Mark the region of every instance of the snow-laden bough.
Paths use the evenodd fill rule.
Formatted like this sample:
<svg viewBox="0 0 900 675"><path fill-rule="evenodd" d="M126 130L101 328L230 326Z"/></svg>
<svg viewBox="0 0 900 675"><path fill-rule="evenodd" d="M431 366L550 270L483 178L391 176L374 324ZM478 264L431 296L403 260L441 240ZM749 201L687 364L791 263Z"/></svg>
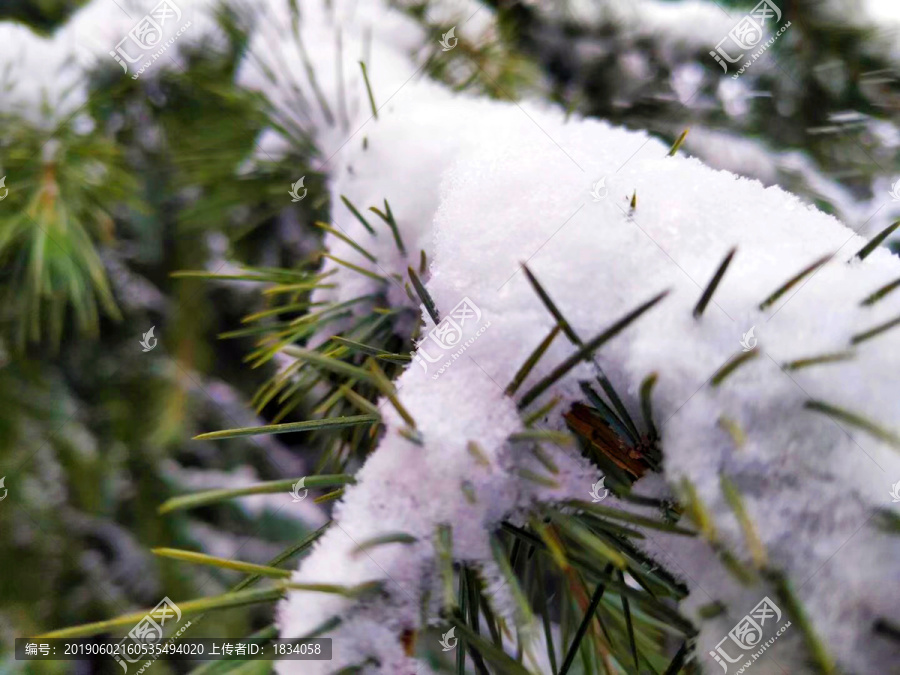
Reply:
<svg viewBox="0 0 900 675"><path fill-rule="evenodd" d="M330 123L314 105L304 116L322 151L330 182L333 226L345 236L326 235L333 288L318 289L312 299L339 303L382 292L397 307L411 304L405 281L425 254L423 328L415 357L396 382L395 401L379 401L383 436L334 509L334 522L291 578L297 586L278 607L280 636L301 637L331 626L335 658L329 664L281 662L277 672L329 672L354 665L385 673L424 673L429 667L410 656L410 636L433 622L446 598L440 563L448 558L479 570L499 614L520 626L526 666L539 670L529 623L489 536L504 522L525 523L545 506L588 501L602 473L562 438L571 405L586 398L582 383L603 374L636 420L648 402L663 459L661 481L651 473L635 484L635 492L658 498L672 489L702 537L692 539L645 529L644 550L690 588L680 608L696 622L699 661L708 672L753 659L755 672L886 672L898 646L872 629L900 622L898 540L879 529L880 511L892 508L891 484L900 478L900 363L896 258L792 195L670 153L659 140L542 106L473 98L415 78L419 67L407 54L423 39L419 26L392 13L376 21L312 4L299 25L318 83L293 71L309 96L344 112ZM722 641L766 596L791 618L792 624L760 660L739 649ZM383 226L373 235L357 210L389 204L397 233ZM292 110L291 88L273 88L245 70L242 82L267 92L281 110ZM364 49L377 118L372 113L353 49ZM541 344L545 349L521 382L516 375ZM523 419L555 398L560 403L527 423ZM351 589L345 593L321 593L318 585ZM363 315L373 307L361 302L352 311ZM609 497L612 508L637 508ZM542 454L528 448L540 439Z"/></svg>

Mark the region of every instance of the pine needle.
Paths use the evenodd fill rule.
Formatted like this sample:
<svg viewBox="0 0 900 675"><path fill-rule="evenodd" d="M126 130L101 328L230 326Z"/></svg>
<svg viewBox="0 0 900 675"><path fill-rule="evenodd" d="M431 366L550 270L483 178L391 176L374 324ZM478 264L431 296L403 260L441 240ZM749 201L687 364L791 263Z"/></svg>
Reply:
<svg viewBox="0 0 900 675"><path fill-rule="evenodd" d="M642 527L685 536L696 536L698 533L664 521L654 519L624 510L603 506L599 504L579 501L571 501L572 505L600 518L609 518L634 524Z"/></svg>
<svg viewBox="0 0 900 675"><path fill-rule="evenodd" d="M285 354L302 360L320 368L353 379L363 381L379 387L382 383L368 370L325 355L319 352L289 345L282 350Z"/></svg>
<svg viewBox="0 0 900 675"><path fill-rule="evenodd" d="M373 116L377 121L378 117L378 110L376 106L374 97L368 76L366 66L364 61L360 61L359 64L361 68Z"/></svg>
<svg viewBox="0 0 900 675"><path fill-rule="evenodd" d="M573 344L582 345L581 340L575 333L549 295L533 274L525 263L522 263L522 268L529 282L542 302L554 318L561 329Z"/></svg>
<svg viewBox="0 0 900 675"><path fill-rule="evenodd" d="M523 418L523 424L527 427L531 426L547 415L560 403L561 399L559 396L555 396L543 406L537 409Z"/></svg>
<svg viewBox="0 0 900 675"><path fill-rule="evenodd" d="M900 287L900 278L893 281L880 288L864 299L861 303L862 306L871 306L890 293Z"/></svg>
<svg viewBox="0 0 900 675"><path fill-rule="evenodd" d="M385 350L339 336L332 336L330 339L335 342L348 348L352 351L357 352L371 356L379 356L384 355L399 356Z"/></svg>
<svg viewBox="0 0 900 675"><path fill-rule="evenodd" d="M390 207L386 199L384 201L385 211L383 212L375 207L370 207L369 210L375 213L384 220L391 230L396 244L402 256L406 257L407 253L399 231L398 226L391 211Z"/></svg>
<svg viewBox="0 0 900 675"><path fill-rule="evenodd" d="M561 329L558 323L535 349L516 373L513 379L507 387L505 391L506 395L512 397L537 363L546 351Z"/></svg>
<svg viewBox="0 0 900 675"><path fill-rule="evenodd" d="M875 236L861 249L856 253L855 257L862 261L871 254L878 246L900 226L900 220L898 220L880 232Z"/></svg>
<svg viewBox="0 0 900 675"><path fill-rule="evenodd" d="M342 195L339 197L345 205L364 227L368 232L374 236L376 235L375 231L359 211L349 200L346 196Z"/></svg>
<svg viewBox="0 0 900 675"><path fill-rule="evenodd" d="M758 347L751 350L737 355L727 361L712 377L710 382L712 387L717 387L732 373L745 363L758 357L760 353Z"/></svg>
<svg viewBox="0 0 900 675"><path fill-rule="evenodd" d="M315 504L320 504L325 503L336 500L342 497L345 491L345 488L341 488L317 497L313 500Z"/></svg>
<svg viewBox="0 0 900 675"><path fill-rule="evenodd" d="M351 270L377 281L389 282L388 278L342 259L327 253L323 253L322 257L327 258Z"/></svg>
<svg viewBox="0 0 900 675"><path fill-rule="evenodd" d="M367 551L384 545L393 544L401 544L408 545L417 543L418 539L410 534L401 532L397 532L380 535L360 542L353 551L351 555L357 557Z"/></svg>
<svg viewBox="0 0 900 675"><path fill-rule="evenodd" d="M504 546L496 536L490 536L490 542L493 558L499 569L512 595L518 609L516 620L518 626L529 626L533 619L530 605L521 587L508 557Z"/></svg>
<svg viewBox="0 0 900 675"><path fill-rule="evenodd" d="M487 467L491 467L491 462L479 445L474 441L469 441L467 444L467 450L476 460L480 465Z"/></svg>
<svg viewBox="0 0 900 675"><path fill-rule="evenodd" d="M190 601L181 601L177 603L182 615L190 615L214 610L238 607L266 602L274 602L280 599L284 592L284 585L273 588L251 590L213 596ZM155 610L149 609L127 614L111 619L49 632L35 637L38 639L65 638L77 638L98 635L119 627L132 627L146 616L159 619L162 612L170 612L169 608L163 607Z"/></svg>
<svg viewBox="0 0 900 675"><path fill-rule="evenodd" d="M852 336L850 344L855 345L876 337L900 324L900 316L894 319L882 324L862 333Z"/></svg>
<svg viewBox="0 0 900 675"><path fill-rule="evenodd" d="M455 615L450 618L450 622L457 628L460 634L460 638L473 647L487 660L492 663L500 670L496 671L508 675L531 675L527 669L504 651L474 632L461 617Z"/></svg>
<svg viewBox="0 0 900 675"><path fill-rule="evenodd" d="M444 605L451 609L456 607L456 595L454 591L453 562L453 552L452 529L449 524L442 523L437 526L435 536L435 546L436 560L438 567L438 575L442 582L444 601Z"/></svg>
<svg viewBox="0 0 900 675"><path fill-rule="evenodd" d="M436 325L440 323L440 314L432 297L412 267L408 267L408 273L412 284L415 291L426 310Z"/></svg>
<svg viewBox="0 0 900 675"><path fill-rule="evenodd" d="M172 498L166 501L159 507L158 512L162 514L176 510L194 508L243 496L284 492L288 495L293 487L302 478L293 478L259 483L239 488L225 488L193 493ZM302 477L304 488L315 488L328 487L355 483L355 478L348 474L327 474Z"/></svg>
<svg viewBox="0 0 900 675"><path fill-rule="evenodd" d="M642 382L640 389L640 397L642 414L646 428L648 429L649 438L653 441L659 438L658 432L653 421L652 402L652 392L658 379L658 374L654 372L647 376Z"/></svg>
<svg viewBox="0 0 900 675"><path fill-rule="evenodd" d="M316 221L315 225L349 244L354 249L373 263L377 263L376 257L371 254L347 235L328 225L319 221Z"/></svg>
<svg viewBox="0 0 900 675"><path fill-rule="evenodd" d="M308 535L298 542L289 547L267 562L267 566L272 568L276 567L312 546L325 532L332 523L331 520L315 531ZM229 592L236 592L244 589L258 582L262 578L258 575L251 575L231 588Z"/></svg>
<svg viewBox="0 0 900 675"><path fill-rule="evenodd" d="M830 254L821 257L802 270L777 289L759 305L759 310L764 310L773 304L785 293L807 276L817 270L834 256L834 254Z"/></svg>
<svg viewBox="0 0 900 675"><path fill-rule="evenodd" d="M253 427L231 429L205 433L195 436L193 440L219 440L247 436L277 434L340 428L351 426L369 424L376 422L380 419L377 415L363 415L327 418Z"/></svg>
<svg viewBox="0 0 900 675"><path fill-rule="evenodd" d="M858 414L821 401L809 400L803 405L807 409L822 413L856 427L900 449L900 436L870 421Z"/></svg>
<svg viewBox="0 0 900 675"><path fill-rule="evenodd" d="M370 581L352 586L333 584L326 584L285 582L281 585L287 589L338 595L351 599L355 599L371 593L376 592L384 587L383 581Z"/></svg>
<svg viewBox="0 0 900 675"><path fill-rule="evenodd" d="M745 541L755 565L760 569L767 565L767 553L754 524L747 511L742 497L735 484L723 473L720 477L720 484L724 497L734 513L743 531Z"/></svg>
<svg viewBox="0 0 900 675"><path fill-rule="evenodd" d="M370 369L375 377L376 385L380 389L382 394L386 397L404 420L414 431L417 427L415 420L408 411L402 404L397 396L396 390L375 360L369 359L367 362Z"/></svg>
<svg viewBox="0 0 900 675"><path fill-rule="evenodd" d="M743 430L737 422L728 416L723 415L718 418L718 425L730 435L736 447L740 449L743 447L746 441L746 435Z"/></svg>
<svg viewBox="0 0 900 675"><path fill-rule="evenodd" d="M766 575L769 580L774 585L780 601L794 621L800 628L813 661L817 666L816 671L824 675L831 675L837 672L836 664L829 654L825 646L815 632L814 628L807 614L788 581L780 571L769 570Z"/></svg>
<svg viewBox="0 0 900 675"><path fill-rule="evenodd" d="M567 359L542 380L538 383L523 396L519 404L520 409L526 407L557 381L565 375L581 361L592 354L598 348L618 334L667 295L668 290L656 296L626 315L602 333L588 342L574 354ZM565 327L561 326L565 332Z"/></svg>
<svg viewBox="0 0 900 675"><path fill-rule="evenodd" d="M582 641L592 621L602 599L605 589L604 583L599 583L596 587L589 605L570 645L558 675L566 675L571 667L579 650ZM611 571L611 567L607 567L607 571Z"/></svg>
<svg viewBox="0 0 900 675"><path fill-rule="evenodd" d="M629 644L635 667L635 671L639 672L640 668L638 655L635 640L635 636L633 623L630 608L627 597L623 595L620 596L623 612L628 634ZM618 574L620 584L625 585L625 580L623 571L619 569Z"/></svg>
<svg viewBox="0 0 900 675"><path fill-rule="evenodd" d="M508 438L510 442L535 442L544 441L556 444L562 446L568 446L573 444L574 438L569 432L561 431L537 429L539 430L527 430L511 434Z"/></svg>
<svg viewBox="0 0 900 675"><path fill-rule="evenodd" d="M682 670L686 662L689 651L689 643L685 640L681 645L672 661L667 668L664 675L678 675Z"/></svg>
<svg viewBox="0 0 900 675"><path fill-rule="evenodd" d="M717 269L693 311L694 318L699 319L702 315L722 279L736 252L737 248L732 248Z"/></svg>
<svg viewBox="0 0 900 675"><path fill-rule="evenodd" d="M192 551L161 547L163 548L151 548L151 553L157 556L179 560L196 564L206 565L268 577L277 578L288 578L292 575L292 571L279 569L263 565L242 562L208 555Z"/></svg>
<svg viewBox="0 0 900 675"><path fill-rule="evenodd" d="M679 136L671 147L668 153L668 157L674 157L684 142L689 132L689 128L687 128Z"/></svg>
<svg viewBox="0 0 900 675"><path fill-rule="evenodd" d="M824 354L819 356L800 359L788 362L781 366L786 370L797 370L808 367L817 365L847 361L853 359L855 355L852 351L839 352Z"/></svg>

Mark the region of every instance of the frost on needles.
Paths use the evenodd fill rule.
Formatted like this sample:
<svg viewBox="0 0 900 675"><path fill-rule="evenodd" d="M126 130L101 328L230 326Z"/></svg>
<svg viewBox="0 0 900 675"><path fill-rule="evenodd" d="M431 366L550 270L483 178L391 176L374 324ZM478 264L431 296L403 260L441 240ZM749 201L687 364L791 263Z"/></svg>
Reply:
<svg viewBox="0 0 900 675"><path fill-rule="evenodd" d="M678 498L701 536L690 538L645 529L644 550L691 589L681 608L698 626L697 651L704 671L719 672L707 654L764 596L794 598L807 619L779 638L778 660L760 660L754 672L819 672L833 661L850 672L886 672L897 650L871 633L876 618L900 623L900 540L877 529L876 511L892 508L889 486L899 479L900 331L887 329L900 313L900 295L863 301L900 276L898 261L881 247L856 256L867 242L843 224L788 194L676 154L656 139L535 103L510 103L458 94L415 76L420 63L410 55L427 39L418 25L394 12L375 22L366 14L387 11L371 2L355 16L338 1L332 13L311 2L299 29L319 82L314 86L297 63L292 71L311 102L321 95L338 114L330 125L315 106L304 112L329 173L333 226L378 259L376 264L341 237L325 237L330 254L372 274L327 259L336 288L316 290L313 301L347 301L385 289L392 306L410 305L408 269L424 250L429 264L422 278L441 318L464 312L464 341L444 351L428 336L436 321L423 309L422 348L430 358L412 362L395 383L406 418L388 401L378 402L385 429L379 445L335 507L333 524L291 578L296 584L380 585L378 592L358 595L292 590L277 609L281 637L304 636L336 618L334 662L279 663L279 673L324 672L362 664L376 673L425 673L430 668L407 654L404 637L438 618L444 596L439 570L443 532L452 531L452 559L478 570L507 625L520 627L527 668L541 672L546 658L534 619L523 615L492 552L489 535L504 521L522 524L545 504L587 500L601 474L572 444L543 442L544 462L514 436L526 430L522 418L558 396L560 403L537 422L538 430L565 431L564 415L601 368L636 419L640 416L640 386L654 372L653 415L663 455L662 478L651 473L634 485L640 495ZM595 352L593 363L579 362L523 407L521 396L577 352L573 336L585 342L664 290L668 295ZM519 369L556 324L525 274L524 262L568 321L513 396L504 393ZM287 86L276 87L246 66L240 81L265 92L286 115L299 116ZM736 251L701 317L694 311L705 288L731 250ZM397 237L369 208L387 200L396 223ZM377 116L373 116L357 62L365 52ZM726 561L756 571L743 585ZM701 618L700 608L718 603L726 609L715 618ZM364 210L376 233L372 235L348 205ZM336 59L335 29L341 26L343 59ZM637 510L611 496L604 506ZM365 315L373 306L359 303L352 311ZM771 297L804 271L786 293Z"/></svg>

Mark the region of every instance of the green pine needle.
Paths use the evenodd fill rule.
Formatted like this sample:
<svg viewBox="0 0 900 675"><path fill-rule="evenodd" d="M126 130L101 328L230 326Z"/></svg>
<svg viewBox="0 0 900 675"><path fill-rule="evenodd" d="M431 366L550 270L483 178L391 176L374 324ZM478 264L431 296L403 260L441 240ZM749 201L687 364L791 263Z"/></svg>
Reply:
<svg viewBox="0 0 900 675"><path fill-rule="evenodd" d="M689 127L682 132L671 147L668 153L668 157L674 157L683 144L689 132Z"/></svg>
<svg viewBox="0 0 900 675"><path fill-rule="evenodd" d="M361 61L359 63L361 68L373 116L377 121L378 117L378 111L369 79L365 62Z"/></svg>
<svg viewBox="0 0 900 675"><path fill-rule="evenodd" d="M533 274L525 263L522 263L522 268L529 282L542 302L554 318L561 329L573 344L581 345L580 338L577 336L549 295Z"/></svg>
<svg viewBox="0 0 900 675"><path fill-rule="evenodd" d="M809 400L803 405L807 409L822 413L856 427L900 449L900 436L870 421L858 414L821 401Z"/></svg>
<svg viewBox="0 0 900 675"><path fill-rule="evenodd" d="M823 675L832 675L837 673L836 665L825 646L816 633L807 613L784 575L780 571L768 570L766 576L775 587L777 596L787 612L799 627L815 664L817 672Z"/></svg>
<svg viewBox="0 0 900 675"><path fill-rule="evenodd" d="M454 591L453 558L453 538L451 525L442 523L437 526L434 543L439 577L442 581L444 606L452 610L456 605L456 595Z"/></svg>
<svg viewBox="0 0 900 675"><path fill-rule="evenodd" d="M589 356L605 343L617 335L626 328L634 321L668 295L668 291L664 291L626 315L601 334L589 341L585 345L556 368L549 375L539 382L523 396L519 404L520 409L524 408L532 402L557 381L565 375L581 361Z"/></svg>
<svg viewBox="0 0 900 675"><path fill-rule="evenodd" d="M880 288L864 299L861 303L862 306L869 306L873 305L893 291L900 287L900 278L893 281Z"/></svg>
<svg viewBox="0 0 900 675"><path fill-rule="evenodd" d="M582 641L595 615L606 589L604 583L599 583L596 587L589 605L570 645L558 675L567 675L572 665L579 650ZM611 566L607 566L607 572L611 571Z"/></svg>
<svg viewBox="0 0 900 675"><path fill-rule="evenodd" d="M710 382L712 387L717 387L732 373L745 363L758 357L760 353L758 348L753 348L752 350L739 354L729 359L712 377Z"/></svg>
<svg viewBox="0 0 900 675"><path fill-rule="evenodd" d="M351 554L356 557L374 548L390 544L403 544L408 545L417 543L418 539L410 534L401 532L388 533L371 538L359 543Z"/></svg>
<svg viewBox="0 0 900 675"><path fill-rule="evenodd" d="M377 263L376 257L371 254L347 235L324 223L317 221L315 225L329 233L344 241L362 255L368 259L373 263Z"/></svg>
<svg viewBox="0 0 900 675"><path fill-rule="evenodd" d="M388 278L342 259L327 253L323 253L322 257L327 258L351 270L377 281L389 282Z"/></svg>
<svg viewBox="0 0 900 675"><path fill-rule="evenodd" d="M506 395L512 397L537 363L549 347L561 329L558 323L528 357L525 362L516 373L513 379L507 387L505 391Z"/></svg>
<svg viewBox="0 0 900 675"><path fill-rule="evenodd" d="M786 370L797 370L812 366L824 364L842 362L852 360L855 356L854 352L850 351L845 351L841 352L829 353L814 357L810 357L791 361L786 363L782 367Z"/></svg>
<svg viewBox="0 0 900 675"><path fill-rule="evenodd" d="M738 488L726 475L722 474L720 478L720 486L727 502L734 513L742 529L745 541L755 565L761 569L767 564L767 552L760 538L756 527L750 517Z"/></svg>
<svg viewBox="0 0 900 675"><path fill-rule="evenodd" d="M392 232L396 244L402 256L406 257L407 253L405 246L400 234L398 226L392 213L389 204L386 199L384 201L385 211L383 212L375 207L370 207L369 210L377 214L388 225Z"/></svg>
<svg viewBox="0 0 900 675"><path fill-rule="evenodd" d="M852 336L851 341L851 345L856 345L878 336L887 331L899 325L900 325L900 316L894 319L879 325L862 333Z"/></svg>
<svg viewBox="0 0 900 675"><path fill-rule="evenodd" d="M286 582L280 585L286 589L329 594L339 595L349 599L357 599L363 596L380 591L385 587L383 581L370 581L352 586L333 584L299 583L291 582Z"/></svg>
<svg viewBox="0 0 900 675"><path fill-rule="evenodd" d="M158 512L162 514L176 510L193 508L219 502L238 497L261 494L269 494L283 492L288 493L301 478L294 478L260 483L239 488L226 488L206 491L184 495L172 498L166 501L159 507ZM303 477L303 487L313 489L355 483L355 478L348 474L331 474Z"/></svg>
<svg viewBox="0 0 900 675"><path fill-rule="evenodd" d="M157 556L179 560L196 564L206 565L268 577L277 578L289 578L292 572L263 565L242 562L208 555L198 552L162 547L164 548L152 548L150 552Z"/></svg>
<svg viewBox="0 0 900 675"><path fill-rule="evenodd" d="M640 397L642 414L651 442L659 438L658 432L653 421L652 400L652 392L658 379L658 374L654 372L647 376L642 382L640 389Z"/></svg>
<svg viewBox="0 0 900 675"><path fill-rule="evenodd" d="M360 212L350 201L346 196L341 195L340 198L345 205L369 233L374 236L376 235L375 231L372 227Z"/></svg>
<svg viewBox="0 0 900 675"><path fill-rule="evenodd" d="M900 226L900 220L898 220L880 232L875 236L861 249L856 253L855 257L862 261L871 254L878 246Z"/></svg>
<svg viewBox="0 0 900 675"><path fill-rule="evenodd" d="M183 616L207 612L213 610L226 609L267 602L274 602L280 599L286 586L280 585L272 588L243 591L202 598L198 600L177 602ZM132 627L146 616L153 618L161 618L160 612L169 611L165 607L155 610L149 609L127 614L111 619L49 632L36 637L36 639L67 638L87 637L107 633L112 629L123 627Z"/></svg>
<svg viewBox="0 0 900 675"><path fill-rule="evenodd" d="M440 323L440 314L432 297L420 279L418 275L412 267L408 267L408 273L412 284L415 291L426 310L436 325Z"/></svg>
<svg viewBox="0 0 900 675"><path fill-rule="evenodd" d="M736 252L737 248L732 248L717 269L693 311L693 317L699 319L704 311L721 281Z"/></svg>
<svg viewBox="0 0 900 675"><path fill-rule="evenodd" d="M830 254L821 257L802 270L769 295L759 306L759 310L765 310L773 304L784 294L807 276L815 272L832 258L835 254Z"/></svg>
<svg viewBox="0 0 900 675"><path fill-rule="evenodd" d="M341 428L351 426L369 424L376 422L380 419L376 414L361 415L319 419L297 422L267 425L210 432L195 436L193 440L217 440L248 436L289 433Z"/></svg>

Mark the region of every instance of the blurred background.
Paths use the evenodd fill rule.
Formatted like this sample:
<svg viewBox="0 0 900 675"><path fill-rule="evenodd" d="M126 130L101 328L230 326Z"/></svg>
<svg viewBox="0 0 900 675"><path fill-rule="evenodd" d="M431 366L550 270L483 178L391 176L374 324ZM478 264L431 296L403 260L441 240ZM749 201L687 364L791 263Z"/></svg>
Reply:
<svg viewBox="0 0 900 675"><path fill-rule="evenodd" d="M314 268L321 235L313 222L328 219L329 204L313 199L292 205L288 191L301 175L309 188L328 179L315 173L309 148L299 143L276 161L259 152L260 133L270 122L264 102L233 85L254 22L246 3L222 4L215 9L216 28L182 46L180 63L134 82L111 58L99 59L87 77L88 99L71 114L59 115L51 96L24 112L14 95L32 76L21 64L20 42L0 41L0 173L8 193L0 207L0 496L0 673L28 672L11 655L13 639L155 605L163 595L176 599L221 593L241 577L223 570L182 565L152 556L150 547L169 546L262 563L325 522L328 503L287 510L289 495L267 495L160 517L156 510L165 499L183 491L305 475L326 441L314 435L263 436L213 443L190 440L203 431L303 419L319 402L299 396L286 408L256 394L278 368L276 361L252 368L245 358L253 349L254 324L244 318L267 309L266 299L241 270ZM491 39L429 64L428 76L499 98L537 98L673 141L689 127L684 150L711 165L790 190L864 235L879 231L900 214L900 6L893 0L776 0L788 27L767 53L736 79L737 63L724 70L710 53L757 3L732 0L485 1L486 11L496 12L498 29ZM53 40L88 2L7 0L0 5L0 29L32 32L34 44ZM203 636L242 636L271 623L271 606L220 612L204 617ZM118 672L118 665L110 662L42 663L40 672ZM426 23L426 2L404 1L397 7ZM96 16L121 11L113 0L92 0ZM172 275L182 270L202 270L231 278L207 279ZM179 664L158 662L156 672L179 672ZM479 78L472 55L492 76ZM427 26L437 40L447 26Z"/></svg>

